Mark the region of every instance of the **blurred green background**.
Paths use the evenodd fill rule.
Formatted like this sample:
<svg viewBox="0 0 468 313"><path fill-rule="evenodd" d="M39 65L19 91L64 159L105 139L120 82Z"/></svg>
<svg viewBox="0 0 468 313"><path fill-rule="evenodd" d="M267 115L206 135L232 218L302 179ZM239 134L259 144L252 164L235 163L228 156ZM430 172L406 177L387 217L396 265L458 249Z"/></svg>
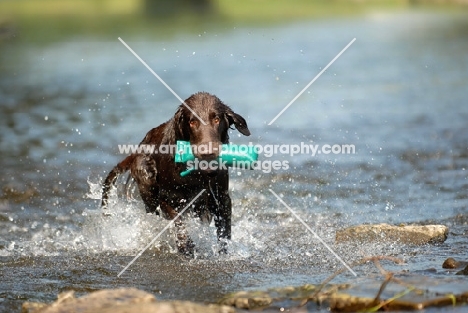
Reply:
<svg viewBox="0 0 468 313"><path fill-rule="evenodd" d="M171 33L175 31L196 31L209 25L229 25L242 23L255 25L262 24L269 24L294 20L317 19L335 16L344 16L360 14L374 10L385 11L405 10L417 7L432 10L468 10L468 0L289 0L177 0L168 1L160 0L0 0L0 41L11 40L24 40L30 42L58 40L78 36L95 36L100 38L109 36L137 34L145 36L157 32L160 37L162 33Z"/></svg>

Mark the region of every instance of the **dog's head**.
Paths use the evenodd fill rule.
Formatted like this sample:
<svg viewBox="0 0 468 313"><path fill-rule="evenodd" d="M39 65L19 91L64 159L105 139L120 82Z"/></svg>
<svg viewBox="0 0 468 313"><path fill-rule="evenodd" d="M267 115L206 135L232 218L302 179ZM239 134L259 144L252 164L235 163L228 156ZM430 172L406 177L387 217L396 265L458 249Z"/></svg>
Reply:
<svg viewBox="0 0 468 313"><path fill-rule="evenodd" d="M182 140L189 141L194 148L194 153L197 158L204 160L212 160L218 158L221 149L221 145L229 142L228 130L232 124L239 132L246 136L250 136L250 131L244 118L238 114L234 112L217 97L208 93L200 92L189 97L179 108L174 117L176 140Z"/></svg>

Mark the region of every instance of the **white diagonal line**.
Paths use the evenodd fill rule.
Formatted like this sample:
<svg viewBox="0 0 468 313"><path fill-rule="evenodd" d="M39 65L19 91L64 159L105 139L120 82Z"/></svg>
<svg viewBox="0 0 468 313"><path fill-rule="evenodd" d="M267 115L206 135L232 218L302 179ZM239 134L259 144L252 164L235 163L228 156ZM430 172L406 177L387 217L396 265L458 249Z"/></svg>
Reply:
<svg viewBox="0 0 468 313"><path fill-rule="evenodd" d="M356 39L357 38L355 38L351 40L351 41L346 47L342 49L340 53L332 60L327 64L327 66L320 71L300 92L300 93L295 96L276 116L276 117L271 120L268 125L270 125L274 123L296 100L325 72L347 49L353 44Z"/></svg>
<svg viewBox="0 0 468 313"><path fill-rule="evenodd" d="M156 240L174 223L176 219L180 217L198 197L200 197L205 190L206 189L202 189L197 195L197 196L192 199L184 208L181 212L177 214L178 215L167 224L154 238L149 244L144 247L144 249L139 252L132 260L116 277L120 277L137 259L152 245L153 245Z"/></svg>
<svg viewBox="0 0 468 313"><path fill-rule="evenodd" d="M354 276L358 276L357 275L339 256L317 235L300 217L282 200L272 189L269 189L270 192L288 209L295 217L298 220L305 226L307 230L313 234L333 255L351 272Z"/></svg>
<svg viewBox="0 0 468 313"><path fill-rule="evenodd" d="M119 36L118 39L135 57L153 74L170 92L188 109L198 118L203 125L207 125L199 115L195 112L186 104L184 100L182 100L174 90L167 84L165 82L157 73L153 71L145 61L123 40Z"/></svg>

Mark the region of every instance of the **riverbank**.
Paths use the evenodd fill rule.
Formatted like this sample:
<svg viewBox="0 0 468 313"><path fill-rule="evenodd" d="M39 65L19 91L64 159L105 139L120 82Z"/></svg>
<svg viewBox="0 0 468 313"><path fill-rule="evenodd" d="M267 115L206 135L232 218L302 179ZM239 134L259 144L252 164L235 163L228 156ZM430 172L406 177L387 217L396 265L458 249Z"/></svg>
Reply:
<svg viewBox="0 0 468 313"><path fill-rule="evenodd" d="M144 37L150 37L155 33L169 36L182 30L190 32L202 32L208 28L227 29L241 25L268 25L303 20L358 16L372 12L390 12L410 10L468 12L468 1L463 0L443 1L394 0L376 1L372 0L356 1L343 0L339 1L305 0L286 1L276 0L267 2L246 0L234 1L225 0L205 1L209 9L197 10L197 6L186 6L184 0L173 1L170 5L164 1L164 8L160 10L156 0L148 10L150 1L141 0L135 1L125 0L117 2L108 0L88 1L66 0L62 1L48 0L27 0L17 1L8 0L0 2L0 40L21 40L26 42L51 41L68 39L75 37L92 37L102 38L137 34Z"/></svg>
<svg viewBox="0 0 468 313"><path fill-rule="evenodd" d="M396 273L388 272L383 268L381 263L388 262L403 263L403 261L393 257L369 257L360 261L360 265L371 262L382 272L380 278L374 273L368 273L367 277L349 283L337 284L328 284L338 272L319 285L288 286L263 290L238 291L227 295L215 303L202 303L190 301L171 300L159 301L156 296L151 293L134 288L105 289L92 292L77 298L73 290L60 293L55 302L49 304L38 302L25 302L22 306L22 313L57 313L61 312L76 313L108 312L119 313L163 312L168 313L233 313L248 310L271 312L295 311L306 312L365 312L388 311L406 312L417 311L437 308L450 307L452 311L463 310L467 308L468 298L468 289L456 294L453 290L463 290L463 281L449 278L439 279L433 279L409 273Z"/></svg>

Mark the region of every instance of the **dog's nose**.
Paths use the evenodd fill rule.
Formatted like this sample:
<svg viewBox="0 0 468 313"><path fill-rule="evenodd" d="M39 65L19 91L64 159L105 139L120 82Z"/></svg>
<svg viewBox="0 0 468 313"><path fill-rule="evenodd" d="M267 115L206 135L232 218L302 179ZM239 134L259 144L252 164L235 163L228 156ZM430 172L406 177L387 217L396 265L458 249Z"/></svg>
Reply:
<svg viewBox="0 0 468 313"><path fill-rule="evenodd" d="M207 143L203 143L197 146L198 157L207 160L215 159L219 156L220 152L220 147L222 146L218 143L213 143L211 142Z"/></svg>
<svg viewBox="0 0 468 313"><path fill-rule="evenodd" d="M205 160L213 160L217 158L217 155L214 153L211 153L207 154L200 154L200 157Z"/></svg>

